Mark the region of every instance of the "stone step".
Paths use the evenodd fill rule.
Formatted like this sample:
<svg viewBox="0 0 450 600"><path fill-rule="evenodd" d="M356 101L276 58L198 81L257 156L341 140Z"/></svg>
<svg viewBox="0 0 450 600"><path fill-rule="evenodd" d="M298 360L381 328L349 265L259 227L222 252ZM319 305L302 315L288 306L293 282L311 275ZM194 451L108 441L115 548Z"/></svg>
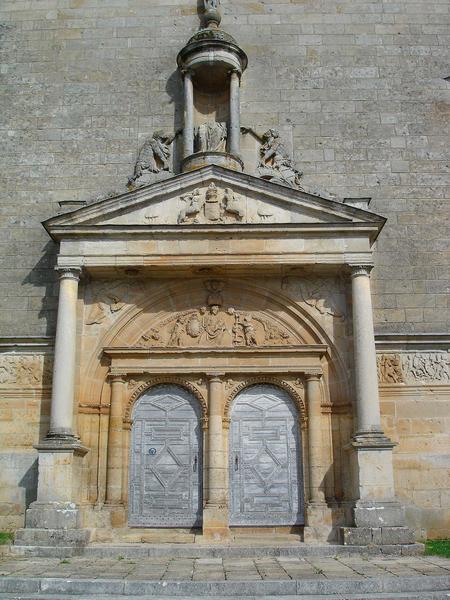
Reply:
<svg viewBox="0 0 450 600"><path fill-rule="evenodd" d="M160 597L166 600L172 596L190 598L211 597L244 597L248 600L253 596L299 597L321 598L326 597L348 598L350 593L361 599L370 594L376 598L376 594L410 594L410 598L420 598L425 592L450 592L450 575L442 576L374 577L366 579L343 578L329 579L308 579L275 581L269 580L255 581L164 581L109 579L81 579L26 577L9 576L0 578L0 594L10 594L9 600L13 598L12 594L20 594L20 600L24 599L23 594L39 594L40 600L47 594L62 598L75 594L79 600L82 595L95 600L103 595L113 599L124 597Z"/></svg>
<svg viewBox="0 0 450 600"><path fill-rule="evenodd" d="M335 594L317 595L303 594L283 596L283 600L391 600L431 600L448 600L449 596L449 591L426 591L414 593L413 597L410 592L366 594L357 593ZM111 595L83 595L62 594L52 595L37 593L27 593L12 597L10 593L4 594L0 593L0 600L94 600L111 600ZM251 600L278 600L280 596L240 596L215 596L214 600ZM192 600L193 596L141 596L141 600ZM136 600L136 596L124 595L115 595L113 600Z"/></svg>
<svg viewBox="0 0 450 600"><path fill-rule="evenodd" d="M82 548L58 546L41 546L21 545L17 544L11 547L11 552L16 555L63 558L81 555L87 557L104 558L121 556L125 558L150 557L169 557L180 558L184 557L197 558L228 558L278 556L313 557L324 557L356 555L382 555L409 556L422 554L424 550L424 544L418 544L383 546L348 546L329 544L307 544L303 543L277 544L271 540L271 545L262 545L238 543L233 543L226 545L210 545L198 543L192 544L106 544L94 543Z"/></svg>

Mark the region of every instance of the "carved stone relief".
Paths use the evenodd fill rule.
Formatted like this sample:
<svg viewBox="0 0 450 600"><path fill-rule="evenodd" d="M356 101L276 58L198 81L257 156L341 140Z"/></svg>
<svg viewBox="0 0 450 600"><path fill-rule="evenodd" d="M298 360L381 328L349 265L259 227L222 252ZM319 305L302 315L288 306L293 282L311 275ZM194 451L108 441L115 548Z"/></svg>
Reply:
<svg viewBox="0 0 450 600"><path fill-rule="evenodd" d="M136 162L133 176L129 179L128 183L129 187L136 188L150 183L152 179L150 175L164 171L171 171L170 161L171 157L171 149L170 147L176 135L167 135L160 131L155 131L152 136L145 141L140 151Z"/></svg>
<svg viewBox="0 0 450 600"><path fill-rule="evenodd" d="M0 357L0 385L10 386L11 385L18 385L28 387L37 387L43 385L49 385L52 377L52 357L41 355L12 355L2 354Z"/></svg>
<svg viewBox="0 0 450 600"><path fill-rule="evenodd" d="M258 169L261 178L277 183L281 183L297 189L302 189L300 180L303 174L295 167L292 159L288 155L285 147L280 139L280 135L278 131L274 129L270 129L264 133L261 139L260 155Z"/></svg>
<svg viewBox="0 0 450 600"><path fill-rule="evenodd" d="M332 278L308 277L303 278L299 277L293 278L285 277L282 282L281 289L286 289L299 294L300 300L317 311L322 315L329 315L336 319L345 320L345 302L343 298L343 293L342 284L339 278Z"/></svg>
<svg viewBox="0 0 450 600"><path fill-rule="evenodd" d="M195 152L205 152L209 151L218 152L223 152L226 150L227 128L225 123L216 122L214 123L203 123L195 130Z"/></svg>
<svg viewBox="0 0 450 600"><path fill-rule="evenodd" d="M400 356L396 354L377 355L378 378L381 383L403 383L404 381L403 373L401 365Z"/></svg>
<svg viewBox="0 0 450 600"><path fill-rule="evenodd" d="M219 280L207 280L205 284L207 295L205 305L170 315L161 322L148 329L137 342L137 347L190 347L194 346L205 347L239 347L276 346L294 343L291 335L288 331L262 312L242 310L232 306L223 307L222 291L225 284Z"/></svg>
<svg viewBox="0 0 450 600"><path fill-rule="evenodd" d="M378 373L380 383L400 383L413 384L423 382L430 383L434 382L445 383L450 382L449 356L447 352L435 352L433 353L404 353L382 354L377 357Z"/></svg>
<svg viewBox="0 0 450 600"><path fill-rule="evenodd" d="M186 205L180 210L178 217L178 223L183 224L214 223L242 221L244 214L244 204L241 198L235 195L231 188L220 189L212 182L206 190L195 189L191 192L182 196L181 199Z"/></svg>
<svg viewBox="0 0 450 600"><path fill-rule="evenodd" d="M101 324L108 319L110 319L120 312L125 306L131 303L142 290L140 282L126 282L112 283L108 282L99 285L92 291L93 299L93 303L87 313L86 321L86 325Z"/></svg>

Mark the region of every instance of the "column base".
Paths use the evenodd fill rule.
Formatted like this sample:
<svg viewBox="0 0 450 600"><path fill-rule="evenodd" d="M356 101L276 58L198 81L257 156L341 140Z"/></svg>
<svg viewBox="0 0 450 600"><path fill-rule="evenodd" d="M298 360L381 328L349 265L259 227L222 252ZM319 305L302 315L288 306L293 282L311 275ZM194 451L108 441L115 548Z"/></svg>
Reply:
<svg viewBox="0 0 450 600"><path fill-rule="evenodd" d="M221 505L206 505L203 511L203 517L202 536L204 541L207 542L222 543L230 540L230 532L228 520L228 508Z"/></svg>
<svg viewBox="0 0 450 600"><path fill-rule="evenodd" d="M112 528L121 528L126 527L126 513L124 505L120 503L106 502L103 508L108 511L110 516L110 523Z"/></svg>

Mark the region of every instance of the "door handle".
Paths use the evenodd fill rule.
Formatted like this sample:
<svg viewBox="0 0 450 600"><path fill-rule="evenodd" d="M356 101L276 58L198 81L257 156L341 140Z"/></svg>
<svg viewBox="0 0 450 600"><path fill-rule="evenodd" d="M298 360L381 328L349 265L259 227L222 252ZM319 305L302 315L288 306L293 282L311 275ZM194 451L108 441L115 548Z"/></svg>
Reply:
<svg viewBox="0 0 450 600"><path fill-rule="evenodd" d="M235 455L234 466L234 470L237 471L239 470L239 458L237 454Z"/></svg>
<svg viewBox="0 0 450 600"><path fill-rule="evenodd" d="M196 473L197 471L198 457L199 456L195 455L193 465L193 472Z"/></svg>

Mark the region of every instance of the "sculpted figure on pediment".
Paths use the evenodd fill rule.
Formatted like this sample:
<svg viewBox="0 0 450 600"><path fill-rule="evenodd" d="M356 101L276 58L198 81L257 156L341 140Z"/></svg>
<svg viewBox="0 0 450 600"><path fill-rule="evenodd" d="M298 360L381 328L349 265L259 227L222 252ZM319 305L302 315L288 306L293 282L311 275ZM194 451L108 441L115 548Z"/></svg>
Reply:
<svg viewBox="0 0 450 600"><path fill-rule="evenodd" d="M150 179L146 176L164 171L170 171L171 145L175 137L174 135L167 135L160 131L156 131L152 136L145 141L139 153L136 163L133 176L129 180L128 184L135 188L149 183Z"/></svg>
<svg viewBox="0 0 450 600"><path fill-rule="evenodd" d="M279 132L274 129L270 129L264 133L261 139L260 158L258 168L261 177L266 180L281 183L297 189L302 189L300 180L303 174L294 166L293 160L289 157L285 147L280 138Z"/></svg>

